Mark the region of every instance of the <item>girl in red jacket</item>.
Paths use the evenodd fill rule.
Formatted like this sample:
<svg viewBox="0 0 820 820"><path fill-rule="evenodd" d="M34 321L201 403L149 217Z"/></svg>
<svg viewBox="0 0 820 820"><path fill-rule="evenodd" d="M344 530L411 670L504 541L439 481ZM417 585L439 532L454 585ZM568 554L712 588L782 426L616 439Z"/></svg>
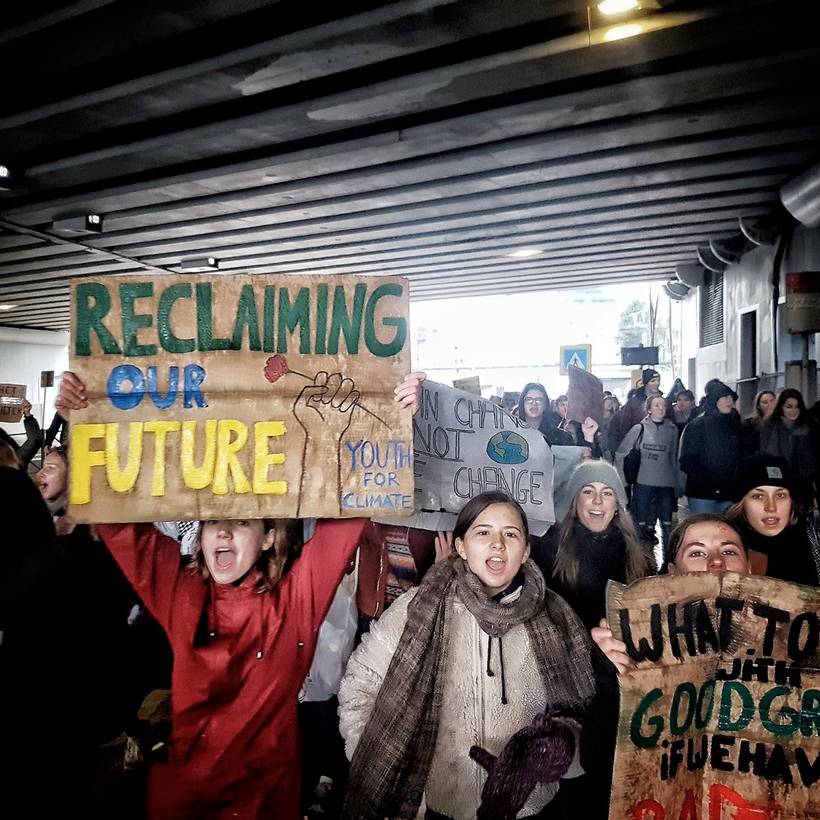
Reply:
<svg viewBox="0 0 820 820"><path fill-rule="evenodd" d="M203 521L200 537L201 560L206 572L193 572L181 562L178 544L148 524L98 525L99 533L152 614L166 630L174 653L172 689L173 726L168 762L153 765L149 779L148 816L154 818L280 818L294 820L299 817L300 763L297 712L297 694L310 668L318 632L337 587L350 564L365 523L362 519L322 521L288 572L278 581L289 538L286 523L255 520ZM64 373L58 403L61 413L86 406L83 383L72 374ZM410 377L396 389L396 400L415 410L421 379Z"/></svg>

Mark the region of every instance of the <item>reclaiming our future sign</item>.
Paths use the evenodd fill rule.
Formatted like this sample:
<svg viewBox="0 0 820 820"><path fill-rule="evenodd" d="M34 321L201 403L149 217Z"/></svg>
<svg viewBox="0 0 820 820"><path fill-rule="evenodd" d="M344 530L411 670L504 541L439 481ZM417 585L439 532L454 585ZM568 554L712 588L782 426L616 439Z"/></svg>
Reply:
<svg viewBox="0 0 820 820"><path fill-rule="evenodd" d="M85 382L90 406L72 415L69 502L75 520L104 522L222 518L387 516L411 514L413 506L412 434L410 413L393 400L393 387L409 370L408 283L397 277L212 275L166 275L73 280L72 285L72 337L69 366Z"/></svg>

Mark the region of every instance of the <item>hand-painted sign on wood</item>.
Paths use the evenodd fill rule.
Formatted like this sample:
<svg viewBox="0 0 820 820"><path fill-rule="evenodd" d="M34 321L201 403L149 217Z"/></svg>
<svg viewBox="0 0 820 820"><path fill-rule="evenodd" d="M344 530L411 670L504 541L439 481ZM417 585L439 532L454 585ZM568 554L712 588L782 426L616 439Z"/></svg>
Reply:
<svg viewBox="0 0 820 820"><path fill-rule="evenodd" d="M81 521L122 521L294 516L337 516L406 515L413 510L411 414L393 401L393 387L409 371L408 291L405 279L378 277L160 275L74 280L71 367L86 384L91 407L72 416L70 456L70 499L72 516Z"/></svg>
<svg viewBox="0 0 820 820"><path fill-rule="evenodd" d="M26 395L26 385L10 384L0 384L0 422L12 423L16 423L20 421L22 417L23 402Z"/></svg>
<svg viewBox="0 0 820 820"><path fill-rule="evenodd" d="M625 642L636 667L620 677L621 705L610 820L806 820L820 815L820 590L757 576L694 573L645 579L626 587L612 583L608 591L608 618L614 633Z"/></svg>
<svg viewBox="0 0 820 820"><path fill-rule="evenodd" d="M416 489L416 514L409 524L426 529L452 529L457 514L469 499L485 491L500 490L508 493L520 502L527 513L531 532L541 535L554 520L552 492L553 478L553 458L549 447L541 434L507 413L499 406L472 394L427 380L424 384L421 408L413 418Z"/></svg>

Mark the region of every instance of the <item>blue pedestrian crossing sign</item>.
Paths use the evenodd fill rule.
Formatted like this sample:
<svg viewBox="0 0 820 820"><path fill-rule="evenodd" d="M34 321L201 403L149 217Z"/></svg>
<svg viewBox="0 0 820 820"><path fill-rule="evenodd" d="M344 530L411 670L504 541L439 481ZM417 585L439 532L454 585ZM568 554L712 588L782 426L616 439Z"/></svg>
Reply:
<svg viewBox="0 0 820 820"><path fill-rule="evenodd" d="M559 371L561 375L566 375L568 365L575 366L587 371L591 371L591 345L587 344L581 345L562 346L560 349L559 362Z"/></svg>

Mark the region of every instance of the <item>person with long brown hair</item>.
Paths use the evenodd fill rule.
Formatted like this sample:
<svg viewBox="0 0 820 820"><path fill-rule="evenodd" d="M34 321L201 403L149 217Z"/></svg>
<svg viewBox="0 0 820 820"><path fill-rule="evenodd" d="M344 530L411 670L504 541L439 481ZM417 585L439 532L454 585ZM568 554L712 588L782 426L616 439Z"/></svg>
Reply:
<svg viewBox="0 0 820 820"><path fill-rule="evenodd" d="M727 516L741 535L748 551L753 573L807 585L817 585L820 581L820 522L815 514L803 512L792 497L794 482L788 463L782 458L761 454L741 461L736 494L741 499L728 510Z"/></svg>
<svg viewBox="0 0 820 820"><path fill-rule="evenodd" d="M608 580L628 583L652 573L651 561L638 536L627 506L626 494L620 477L613 466L601 459L581 463L573 473L567 487L567 494L572 500L564 520L551 529L535 550L533 557L543 572L548 586L567 601L588 629L598 624L605 612L605 591Z"/></svg>
<svg viewBox="0 0 820 820"><path fill-rule="evenodd" d="M805 510L815 505L817 472L820 465L820 427L807 411L802 394L797 389L787 388L780 392L771 415L759 425L759 453L785 459L789 466L792 478L792 496Z"/></svg>

